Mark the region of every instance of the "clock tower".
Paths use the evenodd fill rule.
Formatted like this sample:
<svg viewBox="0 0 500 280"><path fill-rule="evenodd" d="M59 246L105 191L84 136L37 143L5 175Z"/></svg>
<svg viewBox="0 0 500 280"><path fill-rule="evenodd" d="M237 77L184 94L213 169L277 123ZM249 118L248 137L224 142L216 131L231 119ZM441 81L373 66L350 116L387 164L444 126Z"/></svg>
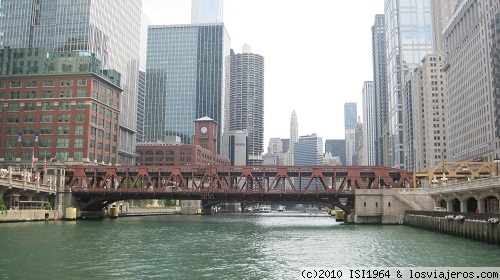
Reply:
<svg viewBox="0 0 500 280"><path fill-rule="evenodd" d="M214 155L217 154L217 122L210 118L205 116L205 117L195 120L195 133L193 137L193 141L192 141L194 145L198 145L212 152Z"/></svg>

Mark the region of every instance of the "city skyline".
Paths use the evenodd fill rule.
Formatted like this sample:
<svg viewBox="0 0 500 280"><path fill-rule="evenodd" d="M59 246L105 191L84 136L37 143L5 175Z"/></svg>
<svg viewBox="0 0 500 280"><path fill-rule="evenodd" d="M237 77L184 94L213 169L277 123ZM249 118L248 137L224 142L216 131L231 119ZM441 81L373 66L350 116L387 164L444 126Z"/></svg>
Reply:
<svg viewBox="0 0 500 280"><path fill-rule="evenodd" d="M264 144L274 137L289 138L289 117L294 109L300 117L301 135L316 133L324 139L337 139L344 138L343 115L343 103L354 102L358 104L358 112L361 112L363 82L372 80L371 28L376 14L383 14L383 0L365 0L354 3L334 3L322 0L313 4L302 1L291 2L278 0L271 4L267 1L256 0L250 4L245 1L224 1L224 22L231 39L230 47L238 51L245 44L252 45L254 52L266 57L266 66ZM143 9L152 22L159 25L182 24L191 23L191 1L179 0L160 1L156 0L144 0ZM348 14L344 17L344 10L356 10L357 17L354 22ZM350 24L349 28L331 28L345 25ZM287 13L282 14L283 5L287 6ZM332 11L338 11L338 16L331 17ZM304 16L308 14L314 14L310 19ZM332 36L324 36L330 32ZM295 20L300 17L300 21Z"/></svg>

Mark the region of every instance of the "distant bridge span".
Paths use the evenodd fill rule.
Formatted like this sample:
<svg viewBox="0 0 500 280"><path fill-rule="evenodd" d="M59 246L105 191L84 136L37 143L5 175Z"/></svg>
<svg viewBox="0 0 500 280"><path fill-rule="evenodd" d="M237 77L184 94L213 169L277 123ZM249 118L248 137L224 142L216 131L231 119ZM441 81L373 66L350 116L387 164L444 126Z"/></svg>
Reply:
<svg viewBox="0 0 500 280"><path fill-rule="evenodd" d="M399 188L414 186L409 175L405 170L376 166L205 166L70 166L66 168L67 187L71 188L72 194L78 198L80 210L98 211L108 204L121 200L136 199L163 199L202 200L205 207L224 202L267 201L313 202L333 206L337 206L349 212L352 205L341 204L339 198L346 198L352 202L356 189L368 189L388 187Z"/></svg>

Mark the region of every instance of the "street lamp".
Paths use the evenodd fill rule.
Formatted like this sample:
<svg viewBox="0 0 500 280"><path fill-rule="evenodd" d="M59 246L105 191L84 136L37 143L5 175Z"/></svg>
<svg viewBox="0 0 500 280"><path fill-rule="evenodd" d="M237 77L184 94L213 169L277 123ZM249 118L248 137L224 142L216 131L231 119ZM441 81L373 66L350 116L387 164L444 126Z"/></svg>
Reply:
<svg viewBox="0 0 500 280"><path fill-rule="evenodd" d="M499 159L497 155L494 159L494 161L496 164L496 176L500 175L499 174L499 169L500 157Z"/></svg>

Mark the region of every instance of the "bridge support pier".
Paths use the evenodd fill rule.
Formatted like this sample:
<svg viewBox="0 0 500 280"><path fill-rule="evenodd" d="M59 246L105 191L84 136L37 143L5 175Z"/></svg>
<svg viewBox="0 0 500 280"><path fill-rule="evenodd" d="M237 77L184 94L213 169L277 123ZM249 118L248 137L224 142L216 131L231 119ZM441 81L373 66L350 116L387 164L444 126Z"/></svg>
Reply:
<svg viewBox="0 0 500 280"><path fill-rule="evenodd" d="M205 199L201 201L202 208L201 209L201 214L205 215L210 214L212 214L212 204L210 204L209 200L208 200Z"/></svg>

